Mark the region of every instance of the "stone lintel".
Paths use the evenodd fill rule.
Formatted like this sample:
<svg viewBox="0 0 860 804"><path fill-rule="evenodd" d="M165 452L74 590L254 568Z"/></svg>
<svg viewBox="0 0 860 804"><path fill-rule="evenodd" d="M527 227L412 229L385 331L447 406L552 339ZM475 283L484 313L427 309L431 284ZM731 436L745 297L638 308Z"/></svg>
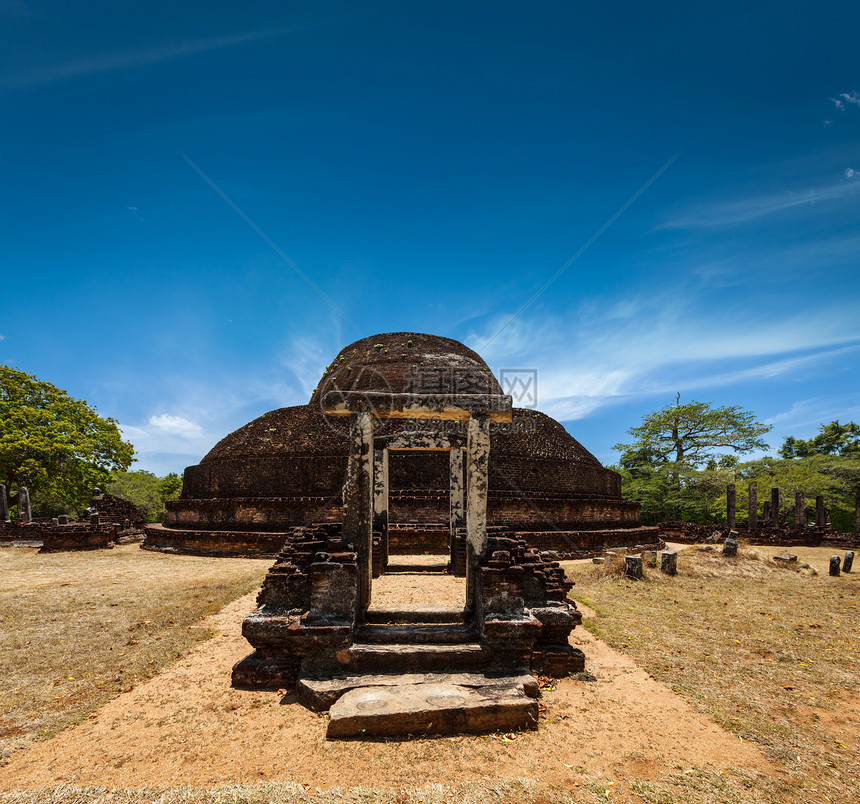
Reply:
<svg viewBox="0 0 860 804"><path fill-rule="evenodd" d="M417 431L409 433L400 433L388 436L375 437L374 442L375 449L385 449L397 451L417 450L428 451L446 451L452 449L465 448L466 444L465 434L449 433L435 433L431 431Z"/></svg>
<svg viewBox="0 0 860 804"><path fill-rule="evenodd" d="M474 394L426 394L390 393L369 391L365 392L328 392L323 398L322 407L325 414L331 416L348 416L353 412L368 412L375 418L399 418L445 420L464 420L475 414L487 414L491 421L508 422L512 420L512 397L508 395Z"/></svg>

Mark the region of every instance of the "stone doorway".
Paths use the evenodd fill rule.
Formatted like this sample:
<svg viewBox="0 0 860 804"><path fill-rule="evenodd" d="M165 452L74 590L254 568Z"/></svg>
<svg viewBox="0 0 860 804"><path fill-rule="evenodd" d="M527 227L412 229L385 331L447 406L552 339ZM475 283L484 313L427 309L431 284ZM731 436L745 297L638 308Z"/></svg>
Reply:
<svg viewBox="0 0 860 804"><path fill-rule="evenodd" d="M392 557L398 554L431 553L439 557L436 561L424 562L415 571L454 571L455 532L466 525L465 511L466 479L464 474L466 439L460 433L451 435L428 431L414 431L374 439L373 462L373 532L379 534L377 549L383 554L372 559L376 575L385 572L405 571L404 563ZM402 469L426 473L428 466L442 469L447 477L446 487L435 500L422 500L418 503L424 506L424 522L419 521L395 528L391 507L392 476L403 478ZM428 530L434 541L434 550L421 550L419 544L426 543ZM435 533L430 530L428 513L435 514L440 521L433 522ZM487 450L490 442L487 435Z"/></svg>
<svg viewBox="0 0 860 804"><path fill-rule="evenodd" d="M558 564L503 529L486 530L491 420L510 421L511 397L459 394L429 398L423 395L365 392L324 397L325 413L350 418L350 443L341 522L294 528L265 581L258 610L244 620L243 632L256 651L233 668L234 686L296 686L299 700L312 708L329 711L328 737L347 737L425 732L442 733L536 727L537 719L536 689L528 667L566 672L582 668L584 657L566 641L580 616L566 595L571 585ZM464 546L463 578L454 578L465 592L464 604L441 606L430 600L408 608L372 604L372 578L381 576L389 553L388 534L390 453L400 451L440 451L448 455L450 501L449 548ZM374 418L446 419L466 422L465 439L427 432L374 438Z"/></svg>
<svg viewBox="0 0 860 804"><path fill-rule="evenodd" d="M406 450L389 450L388 460L389 480L389 506L388 511L389 543L389 555L399 562L401 556L432 555L439 561L447 561L449 555L450 525L449 453L443 450L424 451Z"/></svg>

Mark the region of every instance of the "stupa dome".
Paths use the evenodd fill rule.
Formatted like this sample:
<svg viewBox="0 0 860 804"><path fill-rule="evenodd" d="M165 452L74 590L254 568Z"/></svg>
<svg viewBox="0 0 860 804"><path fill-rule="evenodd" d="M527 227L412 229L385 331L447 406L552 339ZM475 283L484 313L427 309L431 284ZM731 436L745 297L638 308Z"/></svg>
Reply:
<svg viewBox="0 0 860 804"><path fill-rule="evenodd" d="M324 394L330 391L374 391L400 393L444 393L501 394L502 390L486 363L474 351L457 341L444 337L412 332L376 334L345 346L326 369L310 400L310 405L319 405Z"/></svg>
<svg viewBox="0 0 860 804"><path fill-rule="evenodd" d="M169 503L165 526L147 526L147 546L195 553L240 555L275 554L287 528L309 522L336 522L342 517L342 492L349 450L349 418L325 416L321 405L325 394L370 391L387 393L503 395L504 391L484 360L465 345L449 338L413 332L397 332L366 337L344 347L325 370L308 403L268 412L220 440L198 464L185 469L181 499ZM606 544L643 544L637 504L621 500L620 475L606 468L557 421L538 410L513 408L511 421L490 423L488 522L525 532L533 544L571 553ZM449 454L445 451L399 451L396 446L388 450L389 529L393 550L443 550L448 542ZM374 436L389 436L411 431L467 434L464 421L389 419L374 419ZM380 453L390 441L380 438L375 449Z"/></svg>

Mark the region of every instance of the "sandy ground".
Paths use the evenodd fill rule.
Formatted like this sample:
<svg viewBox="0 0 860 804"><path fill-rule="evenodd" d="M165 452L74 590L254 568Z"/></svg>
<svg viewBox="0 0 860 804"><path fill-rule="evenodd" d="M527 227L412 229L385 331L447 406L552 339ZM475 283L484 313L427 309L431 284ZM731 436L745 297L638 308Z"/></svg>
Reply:
<svg viewBox="0 0 860 804"><path fill-rule="evenodd" d="M107 704L83 723L15 755L3 769L0 790L61 784L90 785L124 788L263 781L290 781L321 788L360 785L411 786L432 782L453 783L528 776L540 782L573 785L598 774L607 779L654 778L694 766L719 770L733 768L770 775L778 773L756 748L727 733L630 661L578 627L571 640L583 649L595 681L563 680L544 692L545 718L537 732L396 741L326 741L324 717L305 710L291 695L233 690L230 686L231 666L250 652L240 632L242 617L254 609L254 593L233 602L207 622L218 633L164 672ZM374 601L379 604L460 603L465 595L463 580L430 574L387 576L374 583Z"/></svg>

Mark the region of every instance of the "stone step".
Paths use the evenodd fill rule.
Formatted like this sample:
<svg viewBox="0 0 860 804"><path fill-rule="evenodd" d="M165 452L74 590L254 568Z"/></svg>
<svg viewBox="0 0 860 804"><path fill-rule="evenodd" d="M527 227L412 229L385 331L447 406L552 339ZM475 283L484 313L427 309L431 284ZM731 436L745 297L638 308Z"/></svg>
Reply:
<svg viewBox="0 0 860 804"><path fill-rule="evenodd" d="M397 673L442 671L447 672L485 669L488 665L493 653L477 643L453 645L425 644L394 644L380 645L355 643L337 657L346 671L352 673Z"/></svg>
<svg viewBox="0 0 860 804"><path fill-rule="evenodd" d="M327 737L332 738L479 733L538 728L538 701L527 695L518 684L501 682L488 686L472 687L449 683L407 683L411 677L405 676L402 683L395 686L362 686L346 693L330 707Z"/></svg>
<svg viewBox="0 0 860 804"><path fill-rule="evenodd" d="M537 698L539 693L539 686L536 678L529 673L515 674L488 671L481 673L421 673L399 674L366 674L348 675L335 678L314 678L303 676L299 678L297 685L298 702L314 711L327 711L338 699L351 690L363 687L397 687L406 684L449 684L466 687L494 687L500 685L514 685L530 697Z"/></svg>
<svg viewBox="0 0 860 804"><path fill-rule="evenodd" d="M463 644L477 641L477 632L472 625L446 623L442 624L412 624L369 624L361 626L355 631L355 642L367 644Z"/></svg>
<svg viewBox="0 0 860 804"><path fill-rule="evenodd" d="M434 605L417 605L407 609L396 607L373 606L365 612L364 622L368 624L391 624L414 623L418 624L463 623L470 620L468 613L461 607L450 607Z"/></svg>
<svg viewBox="0 0 860 804"><path fill-rule="evenodd" d="M396 574L425 574L430 573L443 574L448 572L448 562L437 564L405 564L389 563L383 570L383 575Z"/></svg>

